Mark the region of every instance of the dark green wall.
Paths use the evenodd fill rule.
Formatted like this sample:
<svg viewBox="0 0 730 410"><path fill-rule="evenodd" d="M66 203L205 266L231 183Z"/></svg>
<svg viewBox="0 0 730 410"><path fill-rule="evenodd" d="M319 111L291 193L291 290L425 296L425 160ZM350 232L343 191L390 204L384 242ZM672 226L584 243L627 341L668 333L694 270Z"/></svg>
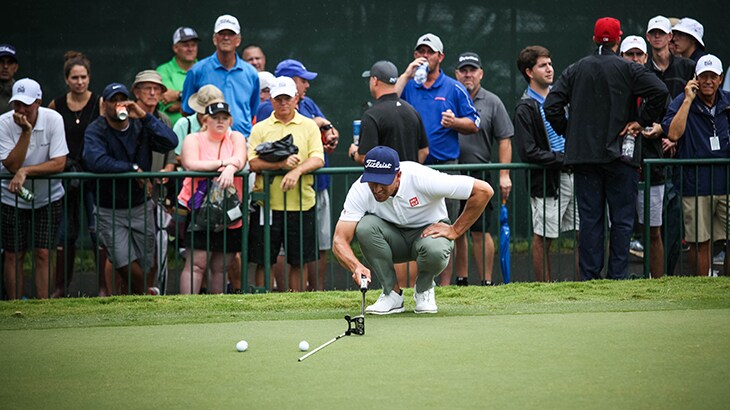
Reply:
<svg viewBox="0 0 730 410"><path fill-rule="evenodd" d="M3 6L0 41L16 45L21 65L18 78L27 76L37 79L44 89L45 104L65 91L62 72L63 53L70 48L84 52L92 61L92 89L98 92L109 82L118 81L131 84L136 73L171 59L171 33L177 26L186 25L196 28L201 36L200 57L208 56L213 50L211 39L214 21L218 15L228 13L237 16L242 25L243 43L254 42L263 46L267 55L267 69L273 72L277 62L287 58L299 58L310 70L320 73L308 93L341 130L343 143L333 158L334 165L351 165L345 151L351 137L351 121L359 117L363 106L370 98L366 83L359 75L377 59L390 59L402 70L412 59L413 46L420 35L430 31L440 36L445 47L444 69L451 75L456 56L463 51L477 51L486 63L483 86L501 97L510 113L526 84L515 68L516 54L525 45L542 44L552 51L554 64L558 72L592 50L591 39L593 24L597 18L608 15L621 19L625 35L644 33L647 20L658 14L677 17L692 16L704 24L707 49L730 64L730 52L724 44L730 44L730 32L726 24L730 9L727 1L705 1L700 3L672 0L645 5L634 1L597 2L568 0L559 2L517 1L448 2L426 1L326 1L316 2L281 0L255 2L247 1L126 1L105 2L85 1L16 1ZM524 188L524 182L515 180L515 185Z"/></svg>

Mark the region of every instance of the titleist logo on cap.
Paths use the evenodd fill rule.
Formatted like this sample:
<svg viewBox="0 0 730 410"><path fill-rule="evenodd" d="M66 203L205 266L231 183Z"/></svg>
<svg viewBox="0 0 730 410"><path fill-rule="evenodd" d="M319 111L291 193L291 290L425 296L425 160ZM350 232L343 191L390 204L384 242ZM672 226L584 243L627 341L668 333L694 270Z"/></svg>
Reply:
<svg viewBox="0 0 730 410"><path fill-rule="evenodd" d="M386 163L373 159L368 159L365 164L365 168L389 169L393 168L393 163Z"/></svg>

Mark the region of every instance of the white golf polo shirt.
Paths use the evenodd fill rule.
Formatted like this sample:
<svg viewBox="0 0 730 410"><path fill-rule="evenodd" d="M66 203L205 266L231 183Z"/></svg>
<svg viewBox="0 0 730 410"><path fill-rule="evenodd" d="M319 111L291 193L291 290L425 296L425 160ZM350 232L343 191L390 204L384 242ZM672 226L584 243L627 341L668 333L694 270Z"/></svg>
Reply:
<svg viewBox="0 0 730 410"><path fill-rule="evenodd" d="M367 214L372 214L403 228L419 228L435 223L448 217L444 198L463 200L468 199L472 191L474 183L474 178L467 176L445 174L415 162L405 161L400 163L401 177L399 189L394 196L381 203L377 202L369 188L368 184L360 182L360 177L351 187L346 198L339 220L357 222Z"/></svg>
<svg viewBox="0 0 730 410"><path fill-rule="evenodd" d="M63 118L56 111L39 106L37 121L31 133L30 140L23 166L37 165L48 161L53 158L68 155ZM6 159L17 144L22 130L13 120L13 110L0 116L0 173L10 173L1 163ZM40 179L33 182L28 178L23 185L28 189L32 190L35 196L35 204L38 209L49 204L49 197L51 202L57 201L63 197L64 191L61 181L53 178L50 183L50 192L48 180ZM8 187L11 179L2 179L2 203L11 206L15 206L16 195L9 192ZM32 209L32 204L18 197L18 207L24 209Z"/></svg>

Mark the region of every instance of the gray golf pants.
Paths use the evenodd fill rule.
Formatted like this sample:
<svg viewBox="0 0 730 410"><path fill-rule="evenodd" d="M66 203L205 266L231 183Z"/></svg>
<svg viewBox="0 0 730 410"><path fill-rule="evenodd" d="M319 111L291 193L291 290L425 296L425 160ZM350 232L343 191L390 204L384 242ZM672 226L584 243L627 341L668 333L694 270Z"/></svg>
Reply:
<svg viewBox="0 0 730 410"><path fill-rule="evenodd" d="M447 265L454 245L452 240L443 237L435 238L429 237L421 238L421 233L427 226L409 229L400 228L374 215L366 215L359 222L356 228L356 236L361 248L365 264L376 276L383 287L383 293L389 294L397 281L394 264L415 260L418 267L418 274L415 286L420 293L431 288L435 277L440 274ZM441 222L450 223L447 219Z"/></svg>

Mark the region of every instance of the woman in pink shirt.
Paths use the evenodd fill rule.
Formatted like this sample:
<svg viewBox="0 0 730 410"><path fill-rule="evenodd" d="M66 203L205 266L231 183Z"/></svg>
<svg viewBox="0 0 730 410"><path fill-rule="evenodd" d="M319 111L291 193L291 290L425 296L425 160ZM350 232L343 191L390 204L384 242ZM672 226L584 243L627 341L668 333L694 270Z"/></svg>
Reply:
<svg viewBox="0 0 730 410"><path fill-rule="evenodd" d="M247 154L245 137L239 132L230 130L232 119L228 105L224 102L214 102L206 107L206 113L201 131L190 135L183 142L181 161L186 171L220 172L219 177L208 180L204 178L187 178L177 200L182 204L187 204L200 183L207 181L209 187L215 182L223 189L234 186L241 201L243 189L242 177L234 177L235 173L243 169L246 163ZM242 218L236 223L219 232L215 232L210 226L207 230L198 230L188 234L186 239L188 252L184 268L181 274L180 289L181 294L199 293L207 269L210 268L210 279L207 287L210 293L224 293L225 270L231 264L235 254L241 250L242 230Z"/></svg>

